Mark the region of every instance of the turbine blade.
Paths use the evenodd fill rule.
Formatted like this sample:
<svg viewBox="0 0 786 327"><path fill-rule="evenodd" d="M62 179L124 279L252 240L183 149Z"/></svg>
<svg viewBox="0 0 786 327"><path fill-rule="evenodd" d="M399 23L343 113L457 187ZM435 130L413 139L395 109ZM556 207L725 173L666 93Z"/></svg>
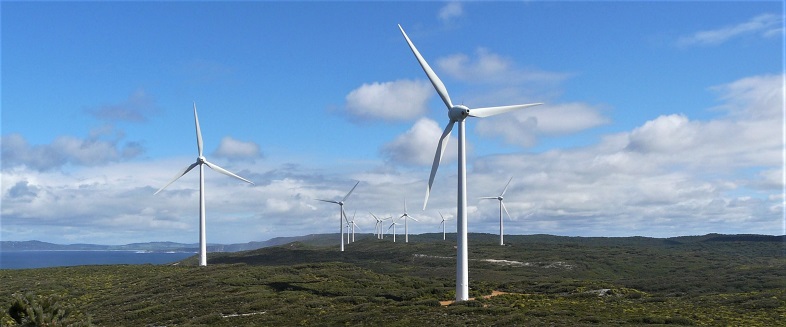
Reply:
<svg viewBox="0 0 786 327"><path fill-rule="evenodd" d="M502 207L507 215L510 221L511 220L512 222L512 218L509 213L504 204L504 202L500 201L500 202L502 206Z"/></svg>
<svg viewBox="0 0 786 327"><path fill-rule="evenodd" d="M438 213L442 219L443 223L445 220L445 219L443 215L441 214L442 213L438 211Z"/></svg>
<svg viewBox="0 0 786 327"><path fill-rule="evenodd" d="M203 155L203 145L201 131L199 123L198 118L195 102L194 101L193 107L194 105L194 113L196 130L198 153L200 157Z"/></svg>
<svg viewBox="0 0 786 327"><path fill-rule="evenodd" d="M339 204L339 202L331 200L324 200L320 199L316 199L314 200L325 202L337 204Z"/></svg>
<svg viewBox="0 0 786 327"><path fill-rule="evenodd" d="M171 180L165 185L155 192L154 195L158 194L160 192L178 179L183 176L199 164L198 162L195 162L181 171Z"/></svg>
<svg viewBox="0 0 786 327"><path fill-rule="evenodd" d="M233 173L232 173L217 165L211 163L205 160L204 163L210 168L228 176L233 177L251 184L253 185L254 183Z"/></svg>
<svg viewBox="0 0 786 327"><path fill-rule="evenodd" d="M497 197L481 197L478 199L497 199Z"/></svg>
<svg viewBox="0 0 786 327"><path fill-rule="evenodd" d="M346 201L347 199L357 186L359 183L359 181L358 181L342 200L342 202Z"/></svg>
<svg viewBox="0 0 786 327"><path fill-rule="evenodd" d="M415 221L419 222L420 221L415 218L411 216L409 216L407 217Z"/></svg>
<svg viewBox="0 0 786 327"><path fill-rule="evenodd" d="M426 192L424 203L423 210L425 210L427 205L430 193L431 188L438 168L448 142L450 134L454 125L455 121L451 120L444 130L442 135L438 143L431 170Z"/></svg>
<svg viewBox="0 0 786 327"><path fill-rule="evenodd" d="M512 180L513 177L511 177L503 190L500 196L504 196L505 193L508 188L509 185Z"/></svg>
<svg viewBox="0 0 786 327"><path fill-rule="evenodd" d="M539 105L543 103L531 103L533 104L512 105L508 106L490 107L471 109L469 112L469 116L481 118L492 116L503 113L511 111Z"/></svg>
<svg viewBox="0 0 786 327"><path fill-rule="evenodd" d="M429 65L421 55L409 38L399 23L398 27L399 27L409 46L413 53L416 57L425 73L426 73L432 84L443 101L449 110L453 106L446 88L442 82Z"/></svg>

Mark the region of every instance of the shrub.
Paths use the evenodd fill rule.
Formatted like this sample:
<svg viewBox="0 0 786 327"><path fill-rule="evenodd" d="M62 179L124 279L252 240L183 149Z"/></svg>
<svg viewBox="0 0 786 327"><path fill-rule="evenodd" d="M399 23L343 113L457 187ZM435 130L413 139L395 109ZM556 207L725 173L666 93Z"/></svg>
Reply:
<svg viewBox="0 0 786 327"><path fill-rule="evenodd" d="M693 323L690 319L683 317L671 317L665 319L665 324L684 325L693 325Z"/></svg>
<svg viewBox="0 0 786 327"><path fill-rule="evenodd" d="M426 299L428 300L423 300L412 303L415 305L423 306L436 307L440 307L441 305L439 301L435 299Z"/></svg>
<svg viewBox="0 0 786 327"><path fill-rule="evenodd" d="M71 327L92 326L90 319L79 312L74 310L70 304L62 300L60 296L55 295L47 296L38 296L31 292L25 294L17 293L13 295L13 302L6 312L17 325L22 326L67 326Z"/></svg>

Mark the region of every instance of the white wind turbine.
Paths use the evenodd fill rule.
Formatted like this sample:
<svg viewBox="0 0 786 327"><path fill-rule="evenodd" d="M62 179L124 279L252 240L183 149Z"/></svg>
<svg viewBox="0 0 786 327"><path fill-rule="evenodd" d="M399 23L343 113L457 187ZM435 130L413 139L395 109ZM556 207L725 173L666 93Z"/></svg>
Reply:
<svg viewBox="0 0 786 327"><path fill-rule="evenodd" d="M178 179L186 174L194 168L199 166L199 193L200 203L199 201L200 229L200 253L199 266L207 266L206 251L206 236L205 205L204 182L204 169L203 164L214 170L225 175L236 178L251 184L254 184L248 180L243 178L207 161L203 154L203 146L201 132L195 102L194 104L194 113L198 152L198 157L195 162L176 175L171 181L154 193L154 195L160 192Z"/></svg>
<svg viewBox="0 0 786 327"><path fill-rule="evenodd" d="M446 238L445 236L446 232L445 230L446 226L446 221L450 219L446 219L441 213L442 212L438 212L440 215L442 219L441 223L440 224L442 228L443 232L443 242Z"/></svg>
<svg viewBox="0 0 786 327"><path fill-rule="evenodd" d="M401 31L413 53L439 95L447 107L448 111L449 122L439 140L434 159L427 187L424 203L425 210L436 172L442 157L454 124L458 122L458 173L457 182L458 186L457 195L457 268L456 301L463 301L468 300L468 266L466 194L466 164L465 141L465 118L470 117L482 118L541 104L539 103L471 109L463 105L453 105L447 90L442 82L418 51L399 24Z"/></svg>
<svg viewBox="0 0 786 327"><path fill-rule="evenodd" d="M504 233L503 226L503 217L502 215L503 209L510 219L512 220L509 213L504 205L503 201L503 197L509 185L513 178L511 177L500 195L495 197L482 197L479 199L495 199L499 201L499 217L500 239L500 245L504 245L503 238Z"/></svg>
<svg viewBox="0 0 786 327"><path fill-rule="evenodd" d="M344 219L346 219L345 213L343 207L347 199L354 190L359 183L359 180L353 187L345 196L341 201L326 200L316 199L319 201L337 204L340 206L340 215L339 219L340 223L340 232L341 236L340 245L340 251L344 251Z"/></svg>
<svg viewBox="0 0 786 327"><path fill-rule="evenodd" d="M399 218L399 219L403 218L404 219L405 233L405 243L408 243L408 220L411 219L417 221L419 221L413 217L408 215L407 211L406 198L404 200L405 211Z"/></svg>
<svg viewBox="0 0 786 327"><path fill-rule="evenodd" d="M359 230L360 229L358 225L355 222L356 210L353 214L353 216L352 220L347 220L347 228L348 228L347 232L348 236L347 239L347 244L356 242L355 241L355 230L356 226ZM351 229L351 242L349 235Z"/></svg>
<svg viewBox="0 0 786 327"><path fill-rule="evenodd" d="M392 223L391 224L388 228L388 230L393 229L393 241L395 244L396 240L396 226L401 224L395 222L395 219L392 219Z"/></svg>
<svg viewBox="0 0 786 327"><path fill-rule="evenodd" d="M383 237L384 232L383 225L384 220L390 219L393 217L385 218L379 218L373 214L374 213L369 212L373 217L376 221L375 228L375 233L378 239L382 239Z"/></svg>

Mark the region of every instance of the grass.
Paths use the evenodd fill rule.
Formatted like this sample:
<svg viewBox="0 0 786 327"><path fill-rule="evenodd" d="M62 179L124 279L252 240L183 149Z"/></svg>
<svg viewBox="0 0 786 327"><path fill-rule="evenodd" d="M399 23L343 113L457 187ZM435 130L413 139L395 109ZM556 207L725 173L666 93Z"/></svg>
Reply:
<svg viewBox="0 0 786 327"><path fill-rule="evenodd" d="M208 267L196 267L196 258L190 258L177 265L119 265L68 267L22 270L0 270L0 308L9 308L13 293L30 292L43 296L55 294L91 318L95 326L179 326L358 325L521 326L569 325L576 326L621 325L772 326L780 324L786 316L786 260L783 242L733 238L713 241L711 237L664 239L634 238L572 238L537 235L506 237L507 246L498 246L494 235L474 234L470 236L470 293L478 299L442 307L438 302L455 297L455 243L434 235L410 236L410 243L382 241L369 237L347 246L346 252L338 252L338 246L324 246L321 239L309 244L300 242L240 253L210 253ZM494 290L508 292L484 300ZM7 314L0 321L3 326L12 324ZM479 259L508 260L507 264Z"/></svg>

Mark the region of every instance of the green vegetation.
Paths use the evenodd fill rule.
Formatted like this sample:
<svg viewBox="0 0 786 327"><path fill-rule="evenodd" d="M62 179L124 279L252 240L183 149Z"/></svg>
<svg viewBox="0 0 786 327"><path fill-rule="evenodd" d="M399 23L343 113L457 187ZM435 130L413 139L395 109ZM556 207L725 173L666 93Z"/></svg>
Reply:
<svg viewBox="0 0 786 327"><path fill-rule="evenodd" d="M159 326L192 325L229 326L311 325L462 326L470 325L529 326L563 325L580 326L618 325L779 326L786 316L786 259L782 237L712 235L666 239L638 238L577 238L540 235L506 237L507 246L496 245L496 235L470 234L470 288L475 300L443 306L439 302L453 299L455 286L455 242L441 240L441 233L410 236L410 244L381 241L369 236L347 246L346 252L338 252L338 246L325 246L322 238L245 252L210 254L208 267L197 267L195 257L174 265L124 265L71 267L21 270L0 270L0 306L6 313L0 320L3 326L15 324L8 311L23 293L43 298L54 296L81 317L85 312L96 326Z"/></svg>

